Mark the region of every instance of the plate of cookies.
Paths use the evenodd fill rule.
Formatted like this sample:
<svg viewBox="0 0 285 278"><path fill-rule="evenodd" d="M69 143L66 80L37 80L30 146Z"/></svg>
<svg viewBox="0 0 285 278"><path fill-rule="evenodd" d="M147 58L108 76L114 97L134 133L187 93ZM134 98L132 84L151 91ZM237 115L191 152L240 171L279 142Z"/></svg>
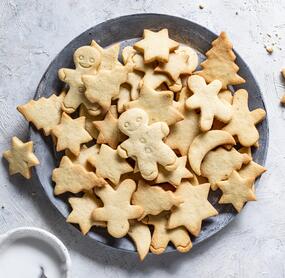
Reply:
<svg viewBox="0 0 285 278"><path fill-rule="evenodd" d="M259 87L247 65L233 49L233 44L225 32L216 35L200 25L178 17L156 14L138 14L112 19L89 29L70 42L53 60L40 81L34 100L19 106L18 109L31 124L31 139L34 143L34 152L40 164L36 166L36 174L48 197L66 219L67 223L71 223L83 234L112 247L137 252L142 261L149 252L156 254L173 251L187 252L196 244L212 236L228 224L242 209L247 202L256 200L255 192L259 178L265 171L264 165L267 153L268 135L268 126L265 107Z"/></svg>

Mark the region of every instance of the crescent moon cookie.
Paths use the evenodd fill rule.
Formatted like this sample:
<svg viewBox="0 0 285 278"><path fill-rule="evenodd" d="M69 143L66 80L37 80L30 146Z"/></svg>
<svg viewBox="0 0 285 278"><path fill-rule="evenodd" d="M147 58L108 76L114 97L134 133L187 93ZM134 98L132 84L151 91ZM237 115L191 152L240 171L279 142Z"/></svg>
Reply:
<svg viewBox="0 0 285 278"><path fill-rule="evenodd" d="M202 161L207 153L211 150L221 145L235 145L235 141L233 137L232 137L230 133L220 130L212 130L205 133L203 133L199 135L195 138L190 146L189 150L188 155L189 162L191 167L196 174L200 176L201 174L201 165Z"/></svg>
<svg viewBox="0 0 285 278"><path fill-rule="evenodd" d="M202 131L206 131L210 130L213 124L214 118L226 123L230 121L232 117L232 108L230 104L219 99L218 94L221 90L222 84L219 80L215 80L207 85L203 77L194 75L189 77L188 81L188 85L189 89L193 92L193 95L186 100L186 106L190 109L199 109L201 113L200 120L200 126Z"/></svg>
<svg viewBox="0 0 285 278"><path fill-rule="evenodd" d="M265 111L260 108L250 111L248 107L248 92L242 89L235 91L229 86L246 82L239 76L232 45L224 31L212 44L212 48L206 53L207 59L201 63L196 51L169 38L167 28L156 32L144 29L144 38L121 49L119 42L103 49L94 39L89 46L79 47L74 53L75 69L60 69L58 75L70 88L63 88L63 93L30 101L18 107L19 112L39 130L43 130L45 136L51 135L50 143L55 145L57 151L66 151L59 166L53 170L51 180L55 183L54 195L71 204L67 222L76 224L85 236L94 225L107 229L106 239L130 237L142 261L150 251L155 254L163 253L170 242L181 252L188 252L192 247L191 237L201 236L198 241L208 235L203 226L219 213L214 206L222 212L231 203L239 212L247 201L255 200L254 182L267 169L253 161L251 147L256 148L265 141L260 139L256 126L265 116ZM31 167L40 163L33 153L33 142L23 143L14 136L11 150L4 152L3 157L9 161L10 174L19 173L27 178L31 177ZM202 70L194 72L200 63ZM42 150L38 144L36 153ZM201 229L206 233L200 236Z"/></svg>
<svg viewBox="0 0 285 278"><path fill-rule="evenodd" d="M264 110L260 108L250 111L248 107L248 93L245 89L241 89L236 91L233 98L233 115L231 121L222 129L233 135L236 135L240 144L247 147L254 145L259 139L259 133L255 126L265 118L266 114Z"/></svg>
<svg viewBox="0 0 285 278"><path fill-rule="evenodd" d="M157 122L148 126L149 120L148 114L144 110L137 108L129 109L121 115L118 122L120 130L129 137L129 138L118 147L118 153L122 158L132 157L137 161L137 165L143 178L147 180L152 180L156 178L158 174L158 164L171 171L177 168L176 162L177 158L174 152L161 140L169 133L169 129L166 123L162 122Z"/></svg>

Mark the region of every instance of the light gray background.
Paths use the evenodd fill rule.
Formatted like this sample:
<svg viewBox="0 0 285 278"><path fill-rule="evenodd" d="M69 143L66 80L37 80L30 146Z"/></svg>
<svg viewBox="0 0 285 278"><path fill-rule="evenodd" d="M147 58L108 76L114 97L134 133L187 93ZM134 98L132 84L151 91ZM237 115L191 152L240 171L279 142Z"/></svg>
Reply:
<svg viewBox="0 0 285 278"><path fill-rule="evenodd" d="M46 68L58 52L73 38L88 28L110 18L133 13L153 12L170 14L186 18L203 25L217 33L223 30L227 31L236 49L252 69L262 90L267 108L270 127L270 142L267 163L268 172L262 177L257 194L258 201L249 204L233 222L221 232L206 242L195 248L188 254L173 253L160 256L150 256L141 264L135 255L113 250L95 243L87 238L79 237L51 205L36 182L30 182L18 177L9 178L5 163L0 162L0 233L15 227L28 225L44 228L58 236L67 246L71 253L73 277L144 277L186 277L285 277L285 133L285 109L280 107L279 100L285 90L280 71L285 65L285 1L277 0L255 0L239 1L235 0L213 1L208 0L194 1L139 0L135 1L120 0L91 0L85 1L73 0L47 1L29 0L0 0L0 153L9 148L10 138L14 135L26 140L28 126L16 109L17 105L25 103L33 97L37 85ZM274 44L274 54L268 55L263 46ZM203 10L199 9L199 4L205 5Z"/></svg>

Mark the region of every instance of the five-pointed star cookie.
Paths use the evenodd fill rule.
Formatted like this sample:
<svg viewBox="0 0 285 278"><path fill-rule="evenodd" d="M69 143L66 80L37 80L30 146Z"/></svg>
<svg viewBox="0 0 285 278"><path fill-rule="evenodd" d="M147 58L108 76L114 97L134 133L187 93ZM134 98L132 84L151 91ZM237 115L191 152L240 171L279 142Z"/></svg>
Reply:
<svg viewBox="0 0 285 278"><path fill-rule="evenodd" d="M102 113L107 112L111 105L111 101L119 96L120 86L121 84L126 82L128 74L129 68L126 66L117 66L110 70L101 70L95 75L83 75L82 78L83 82L86 87L85 95L90 102L95 103L101 106Z"/></svg>
<svg viewBox="0 0 285 278"><path fill-rule="evenodd" d="M246 147L252 146L258 141L259 137L259 133L255 126L257 124L263 120L266 114L264 110L260 108L250 111L248 107L248 93L245 89L241 89L236 91L233 98L233 113L231 121L222 129L233 135L236 135L240 144Z"/></svg>
<svg viewBox="0 0 285 278"><path fill-rule="evenodd" d="M84 235L88 233L92 226L95 226L106 227L106 223L101 221L94 221L92 215L93 211L97 208L102 206L101 202L94 194L90 192L86 192L83 196L84 197L72 197L68 199L68 201L72 207L72 211L68 216L66 220L67 222L77 224L79 225L81 231Z"/></svg>
<svg viewBox="0 0 285 278"><path fill-rule="evenodd" d="M130 225L128 219L135 219L139 218L143 214L143 210L140 206L132 205L130 203L131 198L136 188L136 183L132 180L126 178L115 190L108 184L102 188L95 188L95 194L99 196L103 203L103 208L96 208L93 212L93 219L97 221L107 221L107 229L110 235L117 238L120 238L124 236L128 233Z"/></svg>
<svg viewBox="0 0 285 278"><path fill-rule="evenodd" d="M152 237L150 248L151 252L158 255L164 252L169 242L172 242L179 252L188 252L192 247L192 243L189 235L187 231L184 227L178 227L174 229L168 229L167 226L169 215L167 212L163 212L160 214L155 216L149 215L142 221L149 225L154 225L154 231Z"/></svg>
<svg viewBox="0 0 285 278"><path fill-rule="evenodd" d="M181 198L183 202L180 206L176 207L171 214L169 219L168 228L172 229L181 226L185 226L188 231L195 236L198 236L201 230L202 221L207 218L217 215L218 213L208 200L208 196L210 187L209 183L202 184L194 186L187 182L182 182L175 192L176 196Z"/></svg>
<svg viewBox="0 0 285 278"><path fill-rule="evenodd" d="M247 201L255 201L256 197L252 189L253 183L254 180L250 178L242 178L235 170L231 175L228 180L218 182L217 185L221 190L224 193L219 201L220 204L227 204L231 203L238 212L240 212L244 205Z"/></svg>
<svg viewBox="0 0 285 278"><path fill-rule="evenodd" d="M175 81L178 79L181 74L190 74L194 71L197 66L198 62L198 58L197 54L193 51L184 48L180 49L180 47L174 52L169 55L169 59L167 63L160 63L158 67L155 68L155 72L162 72L167 74Z"/></svg>
<svg viewBox="0 0 285 278"><path fill-rule="evenodd" d="M117 150L115 150L108 146L104 144L102 144L100 149L99 154L92 157L89 160L90 163L95 166L97 175L110 180L113 184L117 185L119 183L121 175L129 172L133 171L133 168L127 163L125 159L122 158L118 155Z"/></svg>
<svg viewBox="0 0 285 278"><path fill-rule="evenodd" d="M197 75L189 76L188 85L192 92L193 92L193 96L189 97L186 102L186 106L190 109L198 109L198 107L201 112L200 121L200 126L202 131L207 131L211 129L213 123L214 117L223 122L229 122L232 117L232 108L230 104L226 102L219 99L218 94L223 84L218 80L213 81L207 85L203 77Z"/></svg>
<svg viewBox="0 0 285 278"><path fill-rule="evenodd" d="M66 155L61 160L59 168L53 169L52 179L56 184L54 190L54 194L57 195L67 192L77 193L85 190L89 190L96 186L97 187L101 187L105 185L106 181L102 178L98 177L92 172L88 172L83 166L79 164L74 164Z"/></svg>
<svg viewBox="0 0 285 278"><path fill-rule="evenodd" d="M8 150L3 153L3 157L8 161L9 165L9 171L10 175L15 175L13 174L19 173L27 179L31 179L31 167L38 165L40 163L36 156L33 153L33 142L31 141L24 143L19 139L17 137L13 137L12 140L12 146L11 150Z"/></svg>
<svg viewBox="0 0 285 278"><path fill-rule="evenodd" d="M144 211L140 218L144 218L145 216L150 214L152 215L156 215L160 213L165 210L170 210L174 206L178 206L181 202L180 198L175 197L174 193L170 191L166 191L160 187L147 184L144 180L139 180L137 189L133 195L132 204L142 207Z"/></svg>
<svg viewBox="0 0 285 278"><path fill-rule="evenodd" d="M155 90L145 86L143 86L140 93L140 97L138 99L125 104L126 109L136 108L140 108L147 112L149 116L149 124L156 122L166 122L169 126L183 119L183 115L174 107L173 102L173 92L169 91L155 91Z"/></svg>
<svg viewBox="0 0 285 278"><path fill-rule="evenodd" d="M134 44L134 48L138 50L139 51L144 53L144 59L147 64L156 60L165 63L168 61L169 56L169 52L175 49L179 46L179 43L173 40L169 39L168 33L168 29L162 29L161 31L155 32L148 30L144 30L143 39Z"/></svg>
<svg viewBox="0 0 285 278"><path fill-rule="evenodd" d="M182 179L187 178L192 178L193 176L191 172L186 168L187 156L185 156L177 158L177 167L176 169L172 171L168 171L165 169L161 167L159 167L159 170L158 175L156 181L156 183L163 183L168 182L174 186L176 186L175 187L180 185Z"/></svg>
<svg viewBox="0 0 285 278"><path fill-rule="evenodd" d="M99 51L101 55L101 62L99 66L99 70L109 70L113 69L116 65L120 65L120 61L119 63L118 58L120 48L120 44L118 43L111 46L107 48L102 48L96 41L92 40L91 45L93 47Z"/></svg>
<svg viewBox="0 0 285 278"><path fill-rule="evenodd" d="M57 143L56 150L61 151L65 149L69 149L74 155L79 155L80 151L80 145L88 142L92 140L92 138L88 132L84 129L85 123L85 117L81 117L74 119L70 118L66 113L62 113L61 123L52 129L52 133L57 139Z"/></svg>
<svg viewBox="0 0 285 278"><path fill-rule="evenodd" d="M97 143L100 144L107 144L113 148L117 148L118 144L126 139L127 137L119 130L118 125L118 119L114 117L114 116L110 110L106 115L103 121L94 121L93 123L99 132L98 138L97 139Z"/></svg>
<svg viewBox="0 0 285 278"><path fill-rule="evenodd" d="M48 98L43 97L37 100L32 100L25 104L17 107L18 111L26 118L26 120L33 123L37 129L43 129L44 133L46 136L50 135L51 129L58 125L60 121L62 113L62 104L65 97L65 93L62 93L58 96L52 95Z"/></svg>

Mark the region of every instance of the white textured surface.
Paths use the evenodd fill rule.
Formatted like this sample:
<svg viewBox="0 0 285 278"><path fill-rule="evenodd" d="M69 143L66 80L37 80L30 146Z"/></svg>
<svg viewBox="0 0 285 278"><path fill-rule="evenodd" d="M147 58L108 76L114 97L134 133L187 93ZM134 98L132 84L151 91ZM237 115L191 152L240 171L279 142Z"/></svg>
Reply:
<svg viewBox="0 0 285 278"><path fill-rule="evenodd" d="M18 177L9 178L5 163L0 162L0 233L15 227L27 225L45 228L61 238L70 250L73 264L72 272L74 278L89 277L144 277L170 277L285 277L285 116L285 109L279 106L279 99L284 91L284 82L280 76L280 69L285 66L285 48L281 50L285 44L285 1L279 0L215 1L149 0L140 1L100 0L81 1L77 0L44 1L32 0L0 0L0 153L9 147L11 136L16 135L23 139L27 137L27 124L15 109L17 105L24 103L33 97L37 84L46 68L56 54L73 38L88 28L107 19L127 14L147 12L165 13L187 18L203 25L217 33L223 30L227 31L237 50L248 64L254 73L263 92L267 108L270 127L270 143L267 162L268 172L262 177L257 194L258 202L249 204L237 218L221 232L187 254L172 253L160 256L150 256L141 264L135 255L114 250L95 243L87 238L76 237L73 231L64 221L46 198L38 184L28 182ZM271 56L266 53L264 44L277 43ZM204 4L204 9L199 9L199 4Z"/></svg>

